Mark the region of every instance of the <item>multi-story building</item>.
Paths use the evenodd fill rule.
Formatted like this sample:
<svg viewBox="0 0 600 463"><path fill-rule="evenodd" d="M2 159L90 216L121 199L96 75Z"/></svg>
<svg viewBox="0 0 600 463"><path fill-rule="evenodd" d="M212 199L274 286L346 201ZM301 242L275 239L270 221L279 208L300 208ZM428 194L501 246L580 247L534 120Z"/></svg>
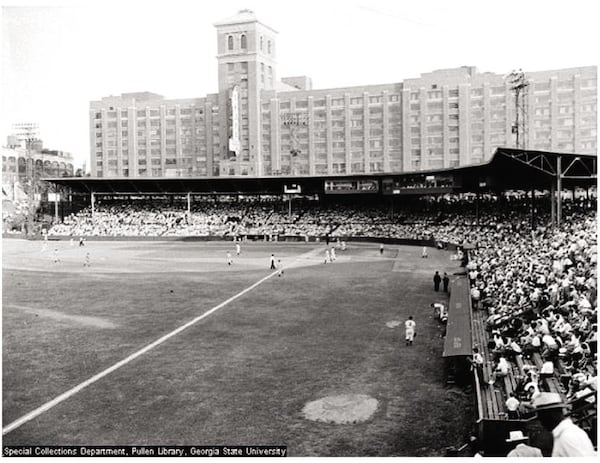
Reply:
<svg viewBox="0 0 600 463"><path fill-rule="evenodd" d="M46 200L49 184L40 180L49 177L72 177L74 173L73 157L71 153L57 150L50 150L43 147L43 142L38 139L28 142L21 143L15 136L9 136L6 145L2 147L2 179L3 199L9 199L13 201L19 201L26 197L28 192L32 194L35 201Z"/></svg>
<svg viewBox="0 0 600 463"><path fill-rule="evenodd" d="M12 185L16 183L26 183L31 179L37 180L47 177L56 177L73 176L74 172L73 158L71 153L57 150L51 150L44 148L41 140L35 140L28 149L20 143L16 141L15 137L9 135L7 145L2 147L2 170L3 186Z"/></svg>
<svg viewBox="0 0 600 463"><path fill-rule="evenodd" d="M152 93L132 93L90 102L91 171L93 176L104 177L271 175L320 175L415 171L476 164L487 160L497 147L515 147L515 97L509 82L502 75L479 72L474 66L440 70L392 84L316 90L305 76L278 79L276 69L276 31L258 21L252 11L244 10L233 17L217 23L218 93L200 98L169 100ZM597 67L588 67L525 73L528 83L523 112L525 130L521 146L531 149L597 154Z"/></svg>

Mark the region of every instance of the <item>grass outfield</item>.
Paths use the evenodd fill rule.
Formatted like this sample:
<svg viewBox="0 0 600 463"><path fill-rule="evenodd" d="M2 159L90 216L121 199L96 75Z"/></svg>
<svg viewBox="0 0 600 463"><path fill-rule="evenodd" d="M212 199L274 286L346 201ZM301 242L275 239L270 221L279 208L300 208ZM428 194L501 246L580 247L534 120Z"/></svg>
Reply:
<svg viewBox="0 0 600 463"><path fill-rule="evenodd" d="M421 259L419 247L387 246L382 257L376 244L350 244L335 263L323 265L324 246L313 243L245 243L238 259L232 243L164 242L88 242L84 248L51 241L42 253L42 242L3 240L3 427L243 290L269 274L269 256L272 251L287 268L282 278L275 275L244 295L30 421L2 436L5 445L261 445L287 445L290 456L441 456L444 447L463 443L473 424L472 398L444 384L440 327L432 318L429 303L447 298L433 291L432 277L435 270L454 272L457 266L448 253L430 249L429 259ZM339 425L307 421L301 414L307 401L345 393L369 394L380 402L375 415L364 424ZM403 327L387 328L386 321L405 321L410 314L416 319L418 336L413 347L403 345ZM235 263L229 268L226 263L226 251L230 249ZM91 268L83 268L85 252L90 252ZM61 262L53 264L55 246Z"/></svg>

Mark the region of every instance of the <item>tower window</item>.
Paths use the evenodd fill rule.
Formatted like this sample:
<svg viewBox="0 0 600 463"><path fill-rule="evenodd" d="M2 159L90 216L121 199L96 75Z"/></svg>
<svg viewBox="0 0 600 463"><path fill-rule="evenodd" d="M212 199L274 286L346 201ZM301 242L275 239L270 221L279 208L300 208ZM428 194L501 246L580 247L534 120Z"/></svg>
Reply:
<svg viewBox="0 0 600 463"><path fill-rule="evenodd" d="M229 35L231 36L228 36L228 50L233 50L233 46L234 42L233 40L233 36Z"/></svg>
<svg viewBox="0 0 600 463"><path fill-rule="evenodd" d="M240 40L242 50L247 48L247 42L246 35L244 34L242 34Z"/></svg>
<svg viewBox="0 0 600 463"><path fill-rule="evenodd" d="M271 54L271 43L270 39L267 43L267 50L268 54Z"/></svg>

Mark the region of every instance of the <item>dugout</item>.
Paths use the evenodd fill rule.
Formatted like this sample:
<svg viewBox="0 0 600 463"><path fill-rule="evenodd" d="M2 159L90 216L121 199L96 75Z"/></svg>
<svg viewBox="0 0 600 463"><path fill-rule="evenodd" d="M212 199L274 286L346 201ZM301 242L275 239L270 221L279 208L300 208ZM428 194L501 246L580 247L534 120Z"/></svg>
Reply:
<svg viewBox="0 0 600 463"><path fill-rule="evenodd" d="M472 335L471 302L469 287L469 283L466 276L461 275L452 280L450 287L450 298L448 306L448 317L444 342L443 354L446 379L447 384L457 384L464 386L471 384L472 380L471 365L469 361L471 357L473 344Z"/></svg>

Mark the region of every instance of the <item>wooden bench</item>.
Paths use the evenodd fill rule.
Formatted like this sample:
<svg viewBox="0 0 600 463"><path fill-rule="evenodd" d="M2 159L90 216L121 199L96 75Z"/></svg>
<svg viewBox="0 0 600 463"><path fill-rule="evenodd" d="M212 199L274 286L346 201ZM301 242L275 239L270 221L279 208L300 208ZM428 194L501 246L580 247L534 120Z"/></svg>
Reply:
<svg viewBox="0 0 600 463"><path fill-rule="evenodd" d="M483 379L484 383L480 385L484 418L499 420L507 418L507 412L505 402L508 397L509 392L514 391L516 384L516 380L511 371L505 378L498 378L495 384L491 385L488 383L493 376L491 357L487 344L488 338L484 325L484 314L480 311L474 311L472 319L473 321L473 341L478 348L484 360L483 371Z"/></svg>
<svg viewBox="0 0 600 463"><path fill-rule="evenodd" d="M558 358L554 361L554 363L555 367L559 374L563 375L564 374L569 374L569 373L562 359Z"/></svg>
<svg viewBox="0 0 600 463"><path fill-rule="evenodd" d="M511 393L515 393L517 386L517 378L520 374L520 370L518 364L511 363L511 370L510 368L509 373L505 378L505 388L507 399Z"/></svg>
<svg viewBox="0 0 600 463"><path fill-rule="evenodd" d="M515 356L515 362L516 364L520 375L524 376L525 374L524 369L524 365L523 356L519 354Z"/></svg>
<svg viewBox="0 0 600 463"><path fill-rule="evenodd" d="M551 377L546 377L541 379L546 385L550 392L558 393L562 395L563 391L562 392L562 387L560 383L558 378L554 375ZM535 366L539 369L540 371L543 365L543 360L538 352L536 352L531 356Z"/></svg>

